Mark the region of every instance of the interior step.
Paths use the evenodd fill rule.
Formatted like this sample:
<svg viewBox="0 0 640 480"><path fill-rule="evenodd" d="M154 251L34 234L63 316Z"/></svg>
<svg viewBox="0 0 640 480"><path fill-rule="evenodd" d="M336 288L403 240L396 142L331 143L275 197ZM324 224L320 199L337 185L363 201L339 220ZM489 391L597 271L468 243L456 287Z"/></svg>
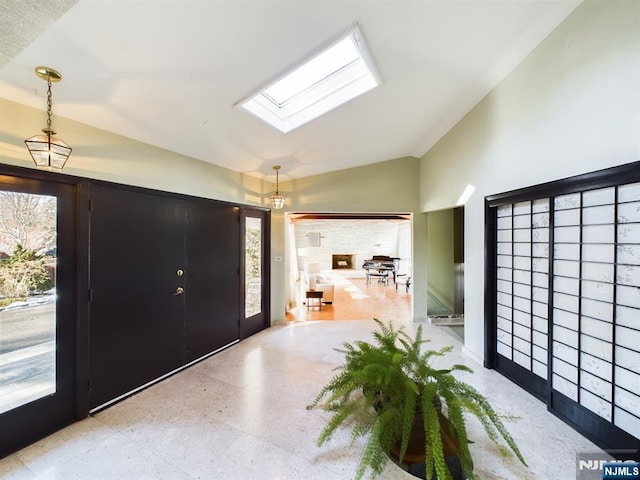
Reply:
<svg viewBox="0 0 640 480"><path fill-rule="evenodd" d="M464 314L446 314L444 315L432 315L428 316L429 322L434 325L443 326L460 326L464 325Z"/></svg>

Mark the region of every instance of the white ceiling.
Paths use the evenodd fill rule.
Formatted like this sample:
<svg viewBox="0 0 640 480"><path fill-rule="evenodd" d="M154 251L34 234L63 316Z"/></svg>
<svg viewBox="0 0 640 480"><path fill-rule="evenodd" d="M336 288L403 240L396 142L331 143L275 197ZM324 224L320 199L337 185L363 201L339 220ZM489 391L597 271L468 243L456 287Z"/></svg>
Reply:
<svg viewBox="0 0 640 480"><path fill-rule="evenodd" d="M273 176L272 165L282 164L281 179L297 178L411 155L420 157L477 103L579 4L579 0L76 0L4 0L0 8L0 97L45 110L46 83L34 75L35 65L51 66L63 73L63 81L53 86L55 128L55 114L253 176ZM384 82L382 86L285 135L238 108L233 104L353 25L359 23Z"/></svg>

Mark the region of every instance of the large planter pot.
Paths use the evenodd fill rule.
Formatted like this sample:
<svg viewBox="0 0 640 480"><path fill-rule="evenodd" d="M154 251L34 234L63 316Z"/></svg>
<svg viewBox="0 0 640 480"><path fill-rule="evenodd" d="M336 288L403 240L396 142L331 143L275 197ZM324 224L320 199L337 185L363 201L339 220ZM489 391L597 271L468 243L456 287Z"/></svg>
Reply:
<svg viewBox="0 0 640 480"><path fill-rule="evenodd" d="M459 439L455 434L450 422L442 412L442 405L441 401L438 397L434 397L434 406L437 411L440 429L440 436L443 447L443 452L446 464L453 480L465 480L460 460L458 456L460 449ZM406 453L403 459L403 463L408 464L408 472L418 478L426 479L426 464L425 444L426 438L422 412L416 412L410 434ZM391 456L398 461L401 447L401 442L399 442L390 452ZM434 470L432 479L437 480L437 476Z"/></svg>
<svg viewBox="0 0 640 480"><path fill-rule="evenodd" d="M459 458L456 454L445 458L445 462L453 480L465 480L465 478ZM424 462L420 463L415 463L410 465L407 472L420 479L426 479L426 466ZM432 480L438 480L437 474L434 471L432 475Z"/></svg>
<svg viewBox="0 0 640 480"><path fill-rule="evenodd" d="M409 438L407 450L403 459L403 463L411 464L425 462L425 432L422 413L416 412ZM441 438L445 458L459 454L460 447L459 441L452 429L449 421L440 410L438 416L440 426ZM401 443L399 441L396 446L391 449L391 455L394 459L399 460Z"/></svg>

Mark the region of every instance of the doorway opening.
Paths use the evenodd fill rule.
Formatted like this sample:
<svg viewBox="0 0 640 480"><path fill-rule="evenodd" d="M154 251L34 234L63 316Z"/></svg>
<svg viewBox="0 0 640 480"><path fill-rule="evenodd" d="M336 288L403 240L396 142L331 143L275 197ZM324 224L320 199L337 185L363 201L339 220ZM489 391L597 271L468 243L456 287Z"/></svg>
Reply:
<svg viewBox="0 0 640 480"><path fill-rule="evenodd" d="M431 323L439 325L458 339L464 342L464 206L427 213L427 311Z"/></svg>
<svg viewBox="0 0 640 480"><path fill-rule="evenodd" d="M295 212L286 214L286 227L287 231L285 247L287 285L286 290L287 319L291 321L310 320L348 320L369 319L383 315L412 316L413 306L411 289L413 236L412 213L321 213ZM363 266L369 260L382 256L396 259L391 264L388 283L367 282L367 271ZM317 298L317 291L323 292L319 308L308 309L306 304L308 297Z"/></svg>

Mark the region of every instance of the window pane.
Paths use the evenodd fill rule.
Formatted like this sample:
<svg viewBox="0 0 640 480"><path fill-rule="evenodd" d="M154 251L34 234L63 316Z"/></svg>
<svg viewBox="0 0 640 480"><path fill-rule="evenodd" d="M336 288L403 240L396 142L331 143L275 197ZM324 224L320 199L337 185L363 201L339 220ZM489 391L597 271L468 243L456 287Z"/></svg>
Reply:
<svg viewBox="0 0 640 480"><path fill-rule="evenodd" d="M0 196L0 261L0 325L0 414L56 392L56 292L55 288L56 266L57 201L56 197L1 191Z"/></svg>
<svg viewBox="0 0 640 480"><path fill-rule="evenodd" d="M246 222L245 245L246 245L245 258L245 279L246 283L245 304L245 317L249 317L257 314L262 311L262 219L259 218L247 217Z"/></svg>

